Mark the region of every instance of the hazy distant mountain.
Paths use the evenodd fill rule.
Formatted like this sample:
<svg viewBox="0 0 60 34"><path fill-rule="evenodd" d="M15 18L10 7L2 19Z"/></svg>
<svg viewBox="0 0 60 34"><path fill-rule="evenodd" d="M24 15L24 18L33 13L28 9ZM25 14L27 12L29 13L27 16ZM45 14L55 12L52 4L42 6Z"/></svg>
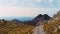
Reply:
<svg viewBox="0 0 60 34"><path fill-rule="evenodd" d="M16 19L21 21L25 21L32 20L34 18L32 17L0 17L0 19L11 20Z"/></svg>
<svg viewBox="0 0 60 34"><path fill-rule="evenodd" d="M50 19L50 18L47 14L41 15L43 14L40 14L34 18L32 17L3 17L0 19L10 20L14 22L18 22L30 25L36 25L39 21L41 23L42 22Z"/></svg>
<svg viewBox="0 0 60 34"><path fill-rule="evenodd" d="M19 22L23 22L17 19L13 19L12 21Z"/></svg>

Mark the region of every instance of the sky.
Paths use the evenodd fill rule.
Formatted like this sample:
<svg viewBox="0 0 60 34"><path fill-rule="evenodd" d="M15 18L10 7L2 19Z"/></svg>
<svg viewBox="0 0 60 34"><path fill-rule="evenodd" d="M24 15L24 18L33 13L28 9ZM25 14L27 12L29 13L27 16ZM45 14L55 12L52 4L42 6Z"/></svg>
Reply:
<svg viewBox="0 0 60 34"><path fill-rule="evenodd" d="M48 14L49 16L53 16L53 14L58 13L56 12L60 10L60 0L0 0L0 17L34 17L38 15L39 14Z"/></svg>

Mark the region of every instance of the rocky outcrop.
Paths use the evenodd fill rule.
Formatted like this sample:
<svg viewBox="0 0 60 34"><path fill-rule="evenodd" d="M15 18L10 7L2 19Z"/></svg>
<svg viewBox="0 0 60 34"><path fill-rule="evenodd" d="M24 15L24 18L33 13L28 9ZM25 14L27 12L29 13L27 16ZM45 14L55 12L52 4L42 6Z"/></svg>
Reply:
<svg viewBox="0 0 60 34"><path fill-rule="evenodd" d="M55 18L60 17L60 11L58 11L56 15L55 13L53 17Z"/></svg>
<svg viewBox="0 0 60 34"><path fill-rule="evenodd" d="M45 21L47 21L51 18L46 14L42 15L41 14L39 15L34 19L31 21L35 23L36 26L37 23L41 23Z"/></svg>
<svg viewBox="0 0 60 34"><path fill-rule="evenodd" d="M47 14L41 15L43 14L40 14L32 20L26 21L24 22L25 24L34 25L34 26L38 23L40 23L44 21L48 21L50 18Z"/></svg>
<svg viewBox="0 0 60 34"><path fill-rule="evenodd" d="M41 15L43 14L39 14L39 15L35 17L35 18L31 20L25 21L24 22L17 19L13 19L12 22L18 22L23 23L28 25L32 25L36 26L37 24L38 22L38 24L44 21L48 21L50 18L47 14Z"/></svg>

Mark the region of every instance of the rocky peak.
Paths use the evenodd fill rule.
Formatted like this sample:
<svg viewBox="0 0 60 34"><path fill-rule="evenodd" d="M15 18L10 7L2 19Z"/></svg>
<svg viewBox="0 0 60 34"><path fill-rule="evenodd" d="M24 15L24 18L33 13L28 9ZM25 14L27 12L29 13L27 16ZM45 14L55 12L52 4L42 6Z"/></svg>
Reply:
<svg viewBox="0 0 60 34"><path fill-rule="evenodd" d="M40 14L33 19L34 20L30 20L23 22L26 24L33 25L37 25L37 23L41 23L50 19L50 18L47 14L41 15L43 14Z"/></svg>
<svg viewBox="0 0 60 34"><path fill-rule="evenodd" d="M37 23L43 23L41 22L48 21L50 18L50 16L46 15L48 14L41 15L42 14L39 15L32 20L33 24L34 22L36 26Z"/></svg>
<svg viewBox="0 0 60 34"><path fill-rule="evenodd" d="M41 15L41 14L37 16L33 21L40 21L49 20L50 18L47 14Z"/></svg>
<svg viewBox="0 0 60 34"><path fill-rule="evenodd" d="M44 20L49 20L51 18L46 14L44 14L42 18Z"/></svg>

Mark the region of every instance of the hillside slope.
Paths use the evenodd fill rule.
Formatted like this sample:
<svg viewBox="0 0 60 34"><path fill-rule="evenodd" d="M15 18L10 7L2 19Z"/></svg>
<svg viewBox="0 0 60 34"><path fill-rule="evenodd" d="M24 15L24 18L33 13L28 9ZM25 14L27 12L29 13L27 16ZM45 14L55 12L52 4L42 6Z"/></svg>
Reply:
<svg viewBox="0 0 60 34"><path fill-rule="evenodd" d="M44 27L43 27L45 34L60 34L60 10L58 13L54 15L55 16L46 23L48 24L44 24Z"/></svg>
<svg viewBox="0 0 60 34"><path fill-rule="evenodd" d="M25 25L22 23L17 22L13 21L15 22L12 21L0 20L0 34L32 34L33 33L32 29L33 31L34 26L30 25Z"/></svg>

